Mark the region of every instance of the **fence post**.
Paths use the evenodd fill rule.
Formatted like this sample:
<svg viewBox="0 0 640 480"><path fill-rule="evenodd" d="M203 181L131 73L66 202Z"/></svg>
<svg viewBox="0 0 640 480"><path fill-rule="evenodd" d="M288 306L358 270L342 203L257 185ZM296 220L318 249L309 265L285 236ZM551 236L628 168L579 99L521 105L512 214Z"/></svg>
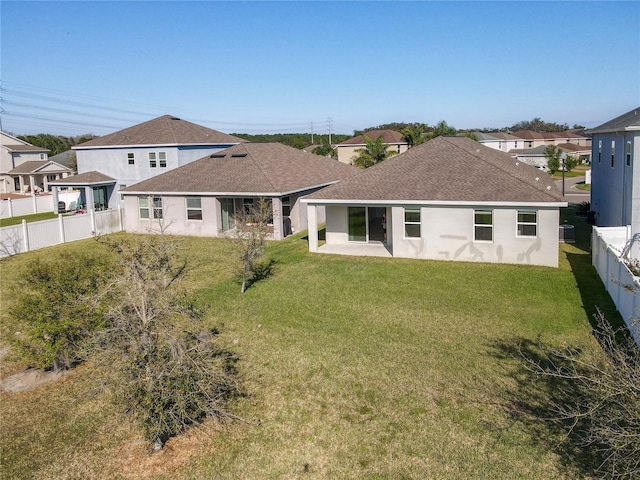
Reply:
<svg viewBox="0 0 640 480"><path fill-rule="evenodd" d="M10 198L7 199L8 203L8 207L9 217L13 217L13 210L12 199Z"/></svg>
<svg viewBox="0 0 640 480"><path fill-rule="evenodd" d="M63 218L62 214L58 214L59 226L59 233L60 241L61 243L65 243L65 235Z"/></svg>
<svg viewBox="0 0 640 480"><path fill-rule="evenodd" d="M94 209L90 209L89 212L90 213L91 227L92 235L96 235L97 234L96 230L96 226L95 213Z"/></svg>
<svg viewBox="0 0 640 480"><path fill-rule="evenodd" d="M117 206L118 216L118 221L119 231L123 231L123 226L122 209L120 205Z"/></svg>
<svg viewBox="0 0 640 480"><path fill-rule="evenodd" d="M25 219L23 219L22 222L23 236L25 252L26 252L30 251L29 242L28 232L27 223Z"/></svg>
<svg viewBox="0 0 640 480"><path fill-rule="evenodd" d="M37 199L36 198L35 193L32 193L32 200L33 210L34 214L38 213L37 203Z"/></svg>

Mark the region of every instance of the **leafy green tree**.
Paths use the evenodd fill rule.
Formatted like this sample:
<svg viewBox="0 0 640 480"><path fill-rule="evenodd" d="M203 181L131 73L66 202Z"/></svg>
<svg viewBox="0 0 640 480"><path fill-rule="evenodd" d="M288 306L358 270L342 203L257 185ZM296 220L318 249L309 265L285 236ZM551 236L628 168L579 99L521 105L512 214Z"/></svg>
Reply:
<svg viewBox="0 0 640 480"><path fill-rule="evenodd" d="M384 143L382 135L375 140L372 140L365 135L364 138L366 145L364 148L356 150L357 155L353 160L353 164L362 168L367 168L381 162L397 153L397 152L387 150L388 145Z"/></svg>
<svg viewBox="0 0 640 480"><path fill-rule="evenodd" d="M565 169L568 173L569 172L579 165L580 161L579 157L572 155L567 155L564 161Z"/></svg>
<svg viewBox="0 0 640 480"><path fill-rule="evenodd" d="M324 144L314 149L312 153L313 153L317 155L328 157L333 157L337 156L337 151L328 144Z"/></svg>
<svg viewBox="0 0 640 480"><path fill-rule="evenodd" d="M97 296L108 280L113 264L107 254L63 253L58 256L34 260L29 263L16 292L17 301L10 309L11 315L23 325L24 331L15 337L14 344L17 349L30 364L39 368L67 369L85 360L87 342L96 331L104 327L104 303L97 301Z"/></svg>
<svg viewBox="0 0 640 480"><path fill-rule="evenodd" d="M441 120L436 126L432 132L428 136L429 140L440 136L454 136L457 134L457 130L452 126L448 125L446 121Z"/></svg>
<svg viewBox="0 0 640 480"><path fill-rule="evenodd" d="M219 343L216 330L207 327L204 322L204 311L192 294L179 285L184 275L186 263L177 256L177 244L164 235L149 235L133 240L102 240L116 252L120 260L120 269L110 285L111 294L118 300L111 303L106 315L110 327L96 335L96 342L101 348L98 364L103 366L99 373L100 378L113 389L115 401L133 415L154 451L160 450L168 438L176 435L207 417L222 419L230 416L225 410L226 402L239 392L235 369L236 357Z"/></svg>
<svg viewBox="0 0 640 480"><path fill-rule="evenodd" d="M559 124L552 122L545 122L539 118L535 118L530 121L521 121L514 124L510 127L510 131L526 130L530 130L538 132L560 132L565 131L569 129L569 125L565 123L566 124Z"/></svg>
<svg viewBox="0 0 640 480"><path fill-rule="evenodd" d="M409 148L420 144L425 142L428 138L423 134L424 130L422 126L418 126L414 127L412 126L408 126L402 130L403 140L407 143Z"/></svg>
<svg viewBox="0 0 640 480"><path fill-rule="evenodd" d="M561 160L561 156L562 152L557 146L553 145L547 145L544 150L544 155L547 160L547 168L549 172L553 175L560 170Z"/></svg>

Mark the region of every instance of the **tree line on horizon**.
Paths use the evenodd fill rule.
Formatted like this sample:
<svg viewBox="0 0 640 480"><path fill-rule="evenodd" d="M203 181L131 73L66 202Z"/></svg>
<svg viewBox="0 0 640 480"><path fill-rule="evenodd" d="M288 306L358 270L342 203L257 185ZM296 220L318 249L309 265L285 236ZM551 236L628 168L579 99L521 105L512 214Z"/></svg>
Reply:
<svg viewBox="0 0 640 480"><path fill-rule="evenodd" d="M328 142L330 136L332 145L336 144L369 131L390 129L406 135L411 131L413 135L424 134L427 138L442 135L467 135L473 132L514 132L520 130L530 130L538 132L559 132L571 129L567 123L561 124L553 122L546 122L538 118L528 121L521 121L507 127L497 128L456 129L443 120L433 126L418 122L393 122L370 127L360 130L354 130L353 135L343 134L330 134L292 133L258 134L238 133L231 134L250 142L272 142L281 143L299 149L307 148L316 144L320 149L316 152L324 155L330 154L332 149ZM74 146L99 137L93 134L86 134L70 137L42 133L32 135L19 135L18 138L36 146L50 150L49 156L53 156L69 150ZM577 124L573 126L573 129L586 128Z"/></svg>

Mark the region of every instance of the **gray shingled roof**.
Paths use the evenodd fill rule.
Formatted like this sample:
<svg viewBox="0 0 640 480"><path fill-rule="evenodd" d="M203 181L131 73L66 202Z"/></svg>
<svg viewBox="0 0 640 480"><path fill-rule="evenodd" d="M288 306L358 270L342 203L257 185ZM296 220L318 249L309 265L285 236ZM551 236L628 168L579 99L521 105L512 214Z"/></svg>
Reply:
<svg viewBox="0 0 640 480"><path fill-rule="evenodd" d="M122 192L208 193L288 193L328 184L353 176L361 172L358 168L324 157L305 152L277 143L244 143L224 150L126 188Z"/></svg>
<svg viewBox="0 0 640 480"><path fill-rule="evenodd" d="M58 180L49 182L49 185L68 186L74 186L98 184L109 183L115 183L116 179L96 171L90 171L77 175L71 176Z"/></svg>
<svg viewBox="0 0 640 480"><path fill-rule="evenodd" d="M28 144L27 145L19 144L3 144L2 146L6 148L7 150L11 151L20 152L41 153L45 153L50 151L49 149L43 148Z"/></svg>
<svg viewBox="0 0 640 480"><path fill-rule="evenodd" d="M396 131L388 129L382 130L374 130L366 132L362 135L357 136L344 141L337 145L365 145L366 143L364 137L365 135L371 140L377 140L378 137L382 136L384 144L398 143L402 143L406 144L402 137L402 134Z"/></svg>
<svg viewBox="0 0 640 480"><path fill-rule="evenodd" d="M630 111L613 119L608 121L601 125L592 129L587 130L587 133L593 134L594 133L603 133L634 130L640 130L640 106Z"/></svg>
<svg viewBox="0 0 640 480"><path fill-rule="evenodd" d="M486 147L471 139L464 137L438 137L403 153L392 157L364 171L359 175L323 189L306 197L315 200L340 200L397 201L491 202L563 202L560 193L549 175L533 167L513 159L509 154Z"/></svg>
<svg viewBox="0 0 640 480"><path fill-rule="evenodd" d="M109 134L73 147L74 151L89 148L93 148L115 146L144 145L210 145L214 144L231 145L247 141L246 140L177 118L170 115L165 115L155 119Z"/></svg>
<svg viewBox="0 0 640 480"><path fill-rule="evenodd" d="M34 173L43 167L49 164L53 164L59 167L63 167L58 169L60 171L68 171L70 170L66 167L50 160L46 161L28 161L21 164L16 167L8 172L7 173L11 175L26 174ZM53 172L50 169L49 173Z"/></svg>

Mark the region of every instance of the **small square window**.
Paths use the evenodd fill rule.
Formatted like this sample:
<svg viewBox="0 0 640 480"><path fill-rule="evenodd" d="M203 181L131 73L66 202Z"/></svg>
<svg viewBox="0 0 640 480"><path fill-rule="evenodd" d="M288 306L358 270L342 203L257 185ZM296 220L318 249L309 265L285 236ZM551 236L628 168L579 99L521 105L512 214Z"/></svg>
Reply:
<svg viewBox="0 0 640 480"><path fill-rule="evenodd" d="M474 241L486 241L491 242L493 239L493 231L492 210L474 210Z"/></svg>
<svg viewBox="0 0 640 480"><path fill-rule="evenodd" d="M186 197L187 220L202 220L202 210L201 197Z"/></svg>
<svg viewBox="0 0 640 480"><path fill-rule="evenodd" d="M404 230L405 238L420 238L421 234L421 209L414 209L404 208Z"/></svg>
<svg viewBox="0 0 640 480"><path fill-rule="evenodd" d="M626 166L631 166L632 150L632 145L630 141L626 143Z"/></svg>
<svg viewBox="0 0 640 480"><path fill-rule="evenodd" d="M159 164L160 168L166 168L167 166L166 156L166 152L159 152L158 155Z"/></svg>
<svg viewBox="0 0 640 480"><path fill-rule="evenodd" d="M537 234L537 211L517 211L517 236L530 236L535 237Z"/></svg>
<svg viewBox="0 0 640 480"><path fill-rule="evenodd" d="M153 168L157 167L156 153L154 152L150 152L149 155L149 163L151 168Z"/></svg>
<svg viewBox="0 0 640 480"><path fill-rule="evenodd" d="M130 165L134 165L135 163L135 158L134 153L127 153L128 164Z"/></svg>

